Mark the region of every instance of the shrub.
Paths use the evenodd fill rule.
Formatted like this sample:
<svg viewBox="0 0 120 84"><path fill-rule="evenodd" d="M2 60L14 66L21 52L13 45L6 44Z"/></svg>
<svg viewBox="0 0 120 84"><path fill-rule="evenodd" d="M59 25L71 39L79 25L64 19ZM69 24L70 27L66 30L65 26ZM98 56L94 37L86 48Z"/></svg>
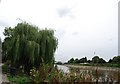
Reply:
<svg viewBox="0 0 120 84"><path fill-rule="evenodd" d="M62 81L63 75L64 73L61 71L60 71L55 67L43 64L44 65L41 65L38 69L34 68L30 70L30 76L32 80L36 83L43 82L58 82ZM60 80L60 78L61 78L61 79Z"/></svg>
<svg viewBox="0 0 120 84"><path fill-rule="evenodd" d="M5 64L3 65L2 66L2 71L3 73L7 73L8 71L7 67L9 67Z"/></svg>

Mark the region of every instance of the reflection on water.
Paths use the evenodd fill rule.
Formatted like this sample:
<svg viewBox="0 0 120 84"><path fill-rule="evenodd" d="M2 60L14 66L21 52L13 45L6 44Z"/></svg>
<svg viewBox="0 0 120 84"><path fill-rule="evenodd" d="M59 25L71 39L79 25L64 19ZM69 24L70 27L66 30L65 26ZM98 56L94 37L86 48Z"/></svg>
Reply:
<svg viewBox="0 0 120 84"><path fill-rule="evenodd" d="M65 73L69 73L69 67L62 65L57 65L58 69L63 71Z"/></svg>
<svg viewBox="0 0 120 84"><path fill-rule="evenodd" d="M106 67L106 71L104 68L103 70L99 69L87 69L74 67L73 69L73 67L69 67L62 65L57 65L59 70L61 70L65 73L67 73L71 72L72 73L76 73L78 75L85 75L86 77L86 74L91 75L91 76L93 79L91 80L96 81L97 79L98 82L102 82L100 81L105 82L112 82L110 81L115 82L116 82L120 81L119 77L120 79L120 70L119 72L120 69L115 69L117 70L113 69L115 70L108 70Z"/></svg>

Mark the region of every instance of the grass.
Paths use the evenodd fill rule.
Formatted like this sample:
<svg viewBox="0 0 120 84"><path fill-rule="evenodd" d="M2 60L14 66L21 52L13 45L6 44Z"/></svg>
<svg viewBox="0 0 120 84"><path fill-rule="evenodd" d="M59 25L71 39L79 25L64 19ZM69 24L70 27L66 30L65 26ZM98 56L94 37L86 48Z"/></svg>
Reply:
<svg viewBox="0 0 120 84"><path fill-rule="evenodd" d="M7 65L5 64L3 65L2 66L2 71L3 73L7 73Z"/></svg>
<svg viewBox="0 0 120 84"><path fill-rule="evenodd" d="M14 76L9 75L7 76L10 82L13 82L19 84L24 84L32 82L32 80L27 76L23 76L25 75L21 76L18 75Z"/></svg>
<svg viewBox="0 0 120 84"><path fill-rule="evenodd" d="M24 75L22 74L21 76L21 74L13 76L10 75L10 73L8 73L8 68L7 64L3 64L5 65L2 65L2 73L3 73L7 74L8 79L11 83L12 82L19 84L23 84L30 83L32 81L29 76Z"/></svg>

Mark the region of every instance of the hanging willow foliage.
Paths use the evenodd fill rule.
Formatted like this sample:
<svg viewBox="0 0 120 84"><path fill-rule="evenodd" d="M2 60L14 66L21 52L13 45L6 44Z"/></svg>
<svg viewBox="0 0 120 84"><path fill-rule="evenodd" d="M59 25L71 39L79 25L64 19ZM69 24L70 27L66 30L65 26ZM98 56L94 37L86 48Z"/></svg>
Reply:
<svg viewBox="0 0 120 84"><path fill-rule="evenodd" d="M27 24L29 23L23 22L25 23L18 23L16 27L14 28L8 27L10 28L5 28L4 34L6 37L3 43L3 59L5 58L7 60L11 60L12 65L16 66L17 67L21 66L21 65L25 67L26 72L27 71L34 66L34 67L38 68L42 62L46 63L47 64L52 64L54 61L54 54L58 44L58 41L54 35L54 30L45 28L46 29L39 30L38 27L31 25Z"/></svg>

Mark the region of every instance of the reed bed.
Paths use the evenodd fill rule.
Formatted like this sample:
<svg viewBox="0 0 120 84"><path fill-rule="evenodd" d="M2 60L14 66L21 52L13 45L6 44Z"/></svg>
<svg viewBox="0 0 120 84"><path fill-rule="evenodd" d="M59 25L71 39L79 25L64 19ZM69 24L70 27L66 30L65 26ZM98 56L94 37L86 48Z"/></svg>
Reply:
<svg viewBox="0 0 120 84"><path fill-rule="evenodd" d="M84 82L89 83L87 82L92 83L112 83L110 84L116 83L120 81L120 72L119 69L117 74L115 74L117 73L111 70L110 69L110 73L114 73L114 75L108 74L103 76L103 74L99 68L97 68L94 70L84 70L77 68L70 68L70 72L69 73L65 73L61 70L58 70L57 66L53 67L53 66L44 65L42 66L38 69L33 68L30 72L31 76L31 78L35 83L44 82L51 83L49 82L60 83L64 83L62 82L70 83L68 82L75 83L82 83Z"/></svg>

